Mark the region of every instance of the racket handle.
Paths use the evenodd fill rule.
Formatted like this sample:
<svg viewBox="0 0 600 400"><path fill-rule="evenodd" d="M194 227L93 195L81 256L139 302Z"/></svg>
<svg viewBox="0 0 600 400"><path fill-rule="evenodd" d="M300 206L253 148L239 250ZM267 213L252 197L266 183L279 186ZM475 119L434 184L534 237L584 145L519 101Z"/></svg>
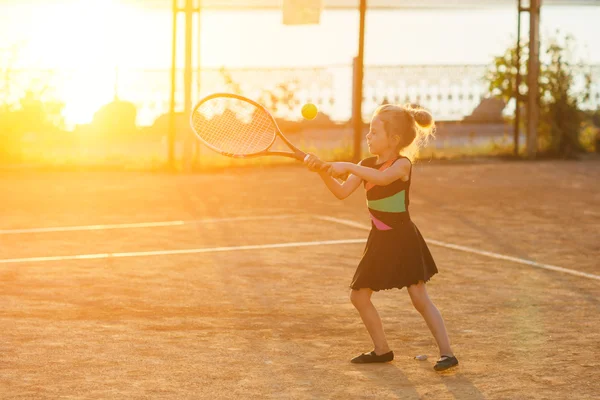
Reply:
<svg viewBox="0 0 600 400"><path fill-rule="evenodd" d="M319 160L316 164L315 166L321 170L323 170L323 166L324 167L329 165L329 163L325 162ZM304 158L303 157L303 162L306 162L309 156L309 154L306 154Z"/></svg>
<svg viewBox="0 0 600 400"><path fill-rule="evenodd" d="M301 161L306 162L309 156L310 155L299 150L298 150L296 151L295 152L296 158ZM327 164L321 161L318 163L317 164L320 169L322 167Z"/></svg>
<svg viewBox="0 0 600 400"><path fill-rule="evenodd" d="M303 151L296 149L294 149L294 154L296 158L300 161L306 162L309 156L309 154L303 152ZM320 161L317 164L318 168L321 168L328 164L328 163Z"/></svg>

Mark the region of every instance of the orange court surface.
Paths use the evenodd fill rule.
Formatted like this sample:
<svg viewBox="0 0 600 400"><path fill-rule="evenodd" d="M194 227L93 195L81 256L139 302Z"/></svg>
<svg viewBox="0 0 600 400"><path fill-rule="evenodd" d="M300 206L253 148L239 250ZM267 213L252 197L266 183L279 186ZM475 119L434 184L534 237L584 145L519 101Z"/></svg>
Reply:
<svg viewBox="0 0 600 400"><path fill-rule="evenodd" d="M363 250L370 224L362 188L342 202L334 198L316 175L299 166L230 169L208 174L182 174L123 172L49 172L17 171L0 173L0 325L0 398L5 399L356 399L597 399L600 392L600 161L570 161L447 163L416 162L411 197L411 217L429 244L440 272L427 284L429 295L442 313L459 366L439 374L431 368L439 356L435 342L420 314L412 306L406 289L375 292L372 298L382 318L388 341L397 358L392 363L360 365L350 363L350 358L373 349L370 338L349 298L349 284ZM423 362L413 358L422 353L430 357Z"/></svg>

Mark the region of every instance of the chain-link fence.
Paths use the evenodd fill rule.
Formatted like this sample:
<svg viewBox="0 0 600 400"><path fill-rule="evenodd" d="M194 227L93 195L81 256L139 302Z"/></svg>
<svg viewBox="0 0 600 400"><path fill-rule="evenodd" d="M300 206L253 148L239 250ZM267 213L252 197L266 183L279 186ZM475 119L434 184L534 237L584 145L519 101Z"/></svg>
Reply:
<svg viewBox="0 0 600 400"><path fill-rule="evenodd" d="M53 163L60 159L64 163L110 163L140 165L162 165L166 161L170 83L170 71L166 69L121 69L113 71L52 70L7 70L1 71L2 104L21 103L28 89L43 102L50 104L80 93L83 86L93 84L98 102L72 101L62 110L64 131L42 132L34 127L11 140L11 152L5 150L2 154L5 162L32 163ZM262 102L281 120L297 121L301 119L300 108L306 101L318 104L321 114L318 120L287 126L300 144L323 154L342 157L351 150L352 132L350 125L352 97L352 68L348 64L311 68L281 68L207 69L194 71L193 102L210 93L222 91L239 93ZM417 103L429 109L438 123L438 139L430 144L431 149L442 149L492 145L509 147L513 128L502 121L501 108L477 121L477 125L464 122L489 94L484 77L487 65L431 65L391 66L365 66L363 117L366 122L375 108L382 103ZM176 95L177 127L176 149L177 157L181 157L182 137L190 132L186 117L183 113L183 70L178 70L176 76ZM590 98L583 107L596 110L600 104L600 64L583 68L591 73L593 83ZM70 114L79 115L86 112L94 115L93 122L84 124L69 118ZM200 146L195 149L196 159L203 160L208 164L214 161ZM126 107L135 108L130 113Z"/></svg>

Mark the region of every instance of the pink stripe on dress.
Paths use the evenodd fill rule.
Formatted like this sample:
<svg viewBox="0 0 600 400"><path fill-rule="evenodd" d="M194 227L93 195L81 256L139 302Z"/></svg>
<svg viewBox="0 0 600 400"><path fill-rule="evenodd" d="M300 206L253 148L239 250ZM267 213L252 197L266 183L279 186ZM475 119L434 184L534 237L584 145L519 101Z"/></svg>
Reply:
<svg viewBox="0 0 600 400"><path fill-rule="evenodd" d="M393 229L381 221L374 217L372 213L370 213L370 216L375 226L378 230L383 230L381 231L388 230L389 230Z"/></svg>

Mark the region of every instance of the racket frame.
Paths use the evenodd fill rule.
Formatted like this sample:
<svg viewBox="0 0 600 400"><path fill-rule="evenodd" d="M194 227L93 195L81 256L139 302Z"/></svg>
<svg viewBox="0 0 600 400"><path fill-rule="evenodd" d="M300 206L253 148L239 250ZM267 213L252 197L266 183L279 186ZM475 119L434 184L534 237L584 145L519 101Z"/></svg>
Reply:
<svg viewBox="0 0 600 400"><path fill-rule="evenodd" d="M222 155L234 158L249 158L261 156L282 156L296 159L302 161L307 157L307 154L296 147L288 140L278 126L274 117L264 106L246 97L231 93L224 93L214 93L201 99L194 107L190 115L190 125L196 137L202 141L206 146ZM231 98L247 102L253 105L264 112L271 120L275 128L276 133L273 137L273 139L266 149L255 153L241 154L237 154L225 152L217 148L206 141L197 133L194 127L194 121L193 117L196 110L206 102L215 98ZM273 151L269 151L269 149L274 143L277 137L278 135L293 152Z"/></svg>

